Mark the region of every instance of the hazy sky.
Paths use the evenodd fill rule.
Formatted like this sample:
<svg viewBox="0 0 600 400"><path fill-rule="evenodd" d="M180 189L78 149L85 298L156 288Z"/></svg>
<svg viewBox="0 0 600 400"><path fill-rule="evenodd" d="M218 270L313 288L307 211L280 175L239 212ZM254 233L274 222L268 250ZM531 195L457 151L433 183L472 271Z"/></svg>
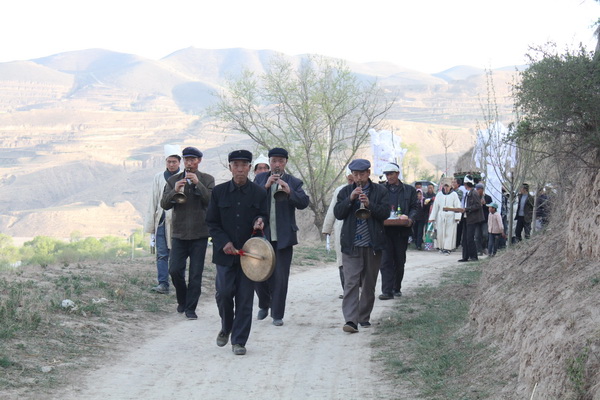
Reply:
<svg viewBox="0 0 600 400"><path fill-rule="evenodd" d="M359 62L386 61L425 72L438 72L456 65L469 65L493 68L526 63L524 55L530 45L554 41L561 47L575 48L581 41L590 51L595 45L592 25L600 16L600 3L593 0L422 0L374 0L366 1L344 0L143 0L9 0L2 7L0 18L0 62L31 59L67 51L95 48L131 53L154 59L159 59L177 50L191 46L210 49L240 47L252 49L271 49L290 54L316 53Z"/></svg>

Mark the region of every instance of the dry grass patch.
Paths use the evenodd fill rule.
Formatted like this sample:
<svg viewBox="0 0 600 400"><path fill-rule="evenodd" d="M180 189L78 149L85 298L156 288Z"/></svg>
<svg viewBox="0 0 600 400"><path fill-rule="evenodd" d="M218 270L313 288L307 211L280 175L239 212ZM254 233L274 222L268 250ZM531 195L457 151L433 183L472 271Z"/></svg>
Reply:
<svg viewBox="0 0 600 400"><path fill-rule="evenodd" d="M52 264L44 268L32 265L0 271L0 372L0 398L28 398L33 390L48 393L73 380L85 369L95 367L98 361L115 351L125 351L132 337L137 337L165 322L168 314L174 315L176 302L173 290L170 295L160 295L149 290L155 285L156 269L153 256L133 260L102 262L87 262L65 265ZM214 265L206 263L203 285L203 294L214 292Z"/></svg>
<svg viewBox="0 0 600 400"><path fill-rule="evenodd" d="M407 293L398 301L394 311L377 329L378 338L374 342L378 360L384 363L387 372L396 383L404 389L409 385L415 393L415 397L431 399L478 399L493 398L492 394L506 383L493 373L497 366L495 359L496 350L488 343L475 340L475 331L468 327L468 314L471 301L476 292L477 284L481 271L481 264L471 264L458 267L451 272L445 273L438 285L425 285Z"/></svg>

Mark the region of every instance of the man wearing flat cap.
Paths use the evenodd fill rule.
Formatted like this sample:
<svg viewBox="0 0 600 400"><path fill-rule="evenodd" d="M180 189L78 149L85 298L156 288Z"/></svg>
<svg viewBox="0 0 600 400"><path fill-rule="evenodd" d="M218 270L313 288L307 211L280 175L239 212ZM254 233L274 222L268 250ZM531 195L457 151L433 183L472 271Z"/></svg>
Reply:
<svg viewBox="0 0 600 400"><path fill-rule="evenodd" d="M232 350L235 355L243 355L247 352L245 346L251 330L254 289L254 283L243 273L238 252L252 235L254 230L264 230L268 225L268 200L266 190L248 179L253 154L246 150L235 150L228 155L229 168L232 174L232 179L215 187L212 193L206 217L206 222L213 241L213 261L216 265L216 300L221 320L221 329L217 336L216 342L219 347L225 346L231 336Z"/></svg>
<svg viewBox="0 0 600 400"><path fill-rule="evenodd" d="M335 218L343 221L340 239L344 280L344 297L342 301L342 310L345 321L343 331L350 333L358 333L358 324L365 328L371 326L370 317L375 299L375 287L381 259L382 251L385 246L385 239L383 222L389 215L388 193L383 186L372 182L369 177L371 164L367 159L355 159L349 165L355 182L341 189L338 194L334 210ZM358 209L365 209L358 213Z"/></svg>
<svg viewBox="0 0 600 400"><path fill-rule="evenodd" d="M381 270L381 294L378 299L387 300L401 296L402 281L404 276L406 259L406 253L408 245L408 240L412 233L412 225L418 211L418 203L416 190L413 186L403 183L400 179L400 169L398 164L390 162L383 167L383 172L386 177L386 182L384 185L389 195L389 201L388 210L393 211L402 219L408 219L408 226L385 226L386 245L382 255Z"/></svg>
<svg viewBox="0 0 600 400"><path fill-rule="evenodd" d="M181 150L178 145L164 145L164 152L166 169L156 174L152 182L150 198L144 222L144 232L153 234L156 251L157 273L157 285L151 289L158 293L165 294L169 294L169 278L168 263L171 244L171 228L172 210L164 210L160 205L166 181L172 176L180 172Z"/></svg>
<svg viewBox="0 0 600 400"><path fill-rule="evenodd" d="M288 151L282 148L271 148L268 153L270 167L271 171L258 174L255 179L255 183L265 188L268 194L269 220L269 227L264 232L271 243L276 253L276 266L273 274L267 281L256 284L256 291L259 301L259 310L257 318L261 320L267 317L269 307L274 326L282 326L284 317L290 269L293 253L293 246L298 243L297 236L298 227L296 223L295 211L305 209L309 204L309 197L302 188L303 182L290 174L285 170L288 160Z"/></svg>
<svg viewBox="0 0 600 400"><path fill-rule="evenodd" d="M212 190L215 184L213 176L199 171L198 167L202 159L203 153L195 147L185 147L182 152L186 170L169 178L166 183L161 201L161 207L166 210L173 209L171 251L169 263L169 272L175 289L178 304L177 310L191 320L197 319L196 309L201 293L202 277L208 240L208 228L205 222L205 217ZM189 275L187 285L185 279L186 261L189 257Z"/></svg>

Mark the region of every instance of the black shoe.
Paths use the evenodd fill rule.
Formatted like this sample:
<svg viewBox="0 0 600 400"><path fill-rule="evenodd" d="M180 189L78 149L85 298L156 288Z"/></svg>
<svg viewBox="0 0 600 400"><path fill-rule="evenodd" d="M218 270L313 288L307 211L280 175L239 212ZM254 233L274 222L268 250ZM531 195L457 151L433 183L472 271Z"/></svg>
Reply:
<svg viewBox="0 0 600 400"><path fill-rule="evenodd" d="M348 321L343 327L343 331L345 332L352 333L356 333L358 332L358 328L356 324L350 321Z"/></svg>
<svg viewBox="0 0 600 400"><path fill-rule="evenodd" d="M383 293L378 296L378 298L381 300L389 300L394 298L394 295L392 294Z"/></svg>
<svg viewBox="0 0 600 400"><path fill-rule="evenodd" d="M188 320L197 320L198 318L197 314L193 311L187 311L186 310L185 315Z"/></svg>
<svg viewBox="0 0 600 400"><path fill-rule="evenodd" d="M466 262L470 260L467 259L459 259L458 262Z"/></svg>
<svg viewBox="0 0 600 400"><path fill-rule="evenodd" d="M162 294L169 294L169 288L166 284L162 283L159 284L151 289L153 291Z"/></svg>
<svg viewBox="0 0 600 400"><path fill-rule="evenodd" d="M369 322L360 322L359 325L364 328L368 328L372 326L373 325Z"/></svg>
<svg viewBox="0 0 600 400"><path fill-rule="evenodd" d="M268 309L266 309L260 308L257 314L257 319L260 320L264 320L268 315Z"/></svg>
<svg viewBox="0 0 600 400"><path fill-rule="evenodd" d="M469 261L479 261L477 257L473 257L475 258L469 258L468 262Z"/></svg>
<svg viewBox="0 0 600 400"><path fill-rule="evenodd" d="M246 354L246 350L245 346L238 344L233 344L232 347L232 352L236 355L244 355Z"/></svg>
<svg viewBox="0 0 600 400"><path fill-rule="evenodd" d="M399 290L397 291L395 291L394 294L395 297L400 297L402 296L402 292Z"/></svg>
<svg viewBox="0 0 600 400"><path fill-rule="evenodd" d="M184 313L185 309L185 306L183 305L178 305L177 308L177 312L181 314Z"/></svg>
<svg viewBox="0 0 600 400"><path fill-rule="evenodd" d="M229 339L229 334L226 334L221 330L218 335L216 341L217 346L222 347L223 347L228 343Z"/></svg>

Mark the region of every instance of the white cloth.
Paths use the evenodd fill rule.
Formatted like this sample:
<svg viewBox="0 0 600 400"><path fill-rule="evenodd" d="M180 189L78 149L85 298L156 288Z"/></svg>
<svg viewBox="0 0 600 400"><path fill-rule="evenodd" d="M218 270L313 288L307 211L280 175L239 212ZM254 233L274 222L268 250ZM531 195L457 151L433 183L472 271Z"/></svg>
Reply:
<svg viewBox="0 0 600 400"><path fill-rule="evenodd" d="M429 219L435 222L437 233L434 247L445 250L453 250L456 246L457 224L461 218L461 213L449 211L443 211L443 207L456 208L461 208L461 203L458 196L454 191L447 195L445 195L440 191L436 196Z"/></svg>
<svg viewBox="0 0 600 400"><path fill-rule="evenodd" d="M336 261L338 266L342 266L342 256L340 238L343 220L338 220L335 218L333 209L337 201L337 197L341 189L348 185L341 185L335 189L332 199L327 211L323 224L322 233L331 234L336 254Z"/></svg>
<svg viewBox="0 0 600 400"><path fill-rule="evenodd" d="M163 211L160 204L166 182L164 175L164 171L161 171L154 176L152 184L150 198L144 220L144 232L152 234L155 234ZM172 209L165 211L165 234L168 248L171 249L171 229Z"/></svg>

